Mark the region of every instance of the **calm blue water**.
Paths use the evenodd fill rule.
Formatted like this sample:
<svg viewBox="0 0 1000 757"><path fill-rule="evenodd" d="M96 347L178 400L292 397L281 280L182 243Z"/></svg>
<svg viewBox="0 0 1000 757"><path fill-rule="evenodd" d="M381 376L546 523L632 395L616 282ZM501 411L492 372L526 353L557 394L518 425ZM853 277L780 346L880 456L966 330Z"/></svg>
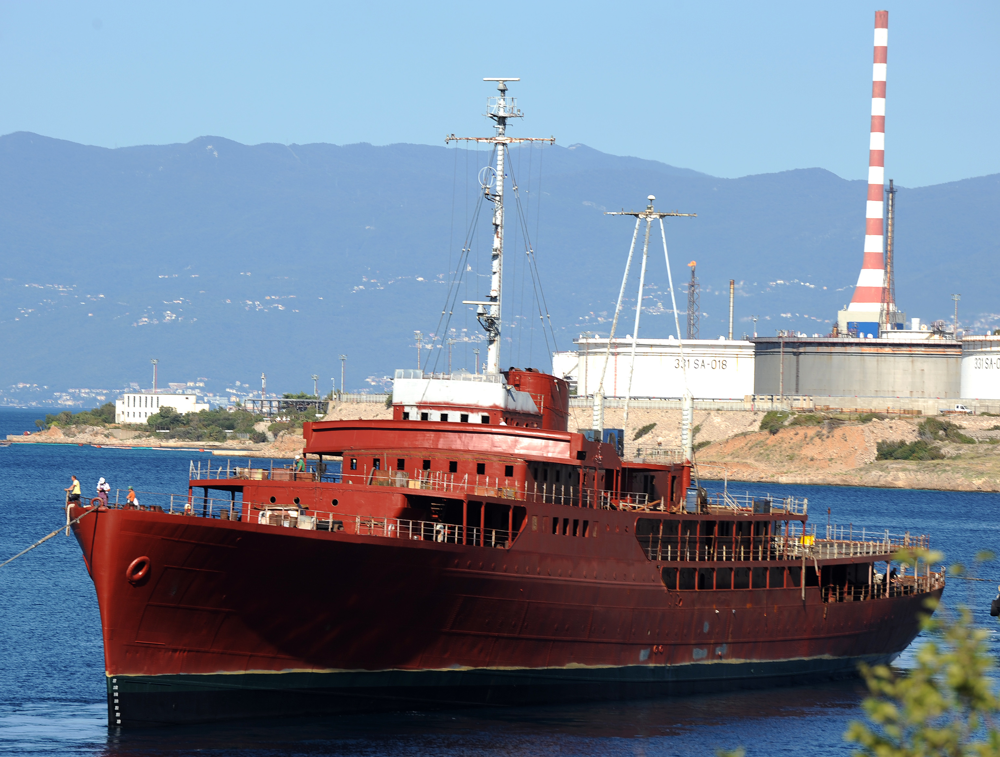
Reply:
<svg viewBox="0 0 1000 757"><path fill-rule="evenodd" d="M716 749L746 745L748 755L850 755L851 749L841 738L848 721L859 717L863 688L856 683L645 702L421 714L179 728L149 732L110 733L106 727L103 663L98 606L74 538L60 535L0 571L0 753L40 755L173 755L197 752L213 755L462 755L713 755ZM88 496L102 474L116 487L165 492L185 492L189 459L209 459L208 454L50 445L18 445L0 449L0 562L61 525L63 489L75 472ZM928 533L950 561L969 563L980 548L1000 549L1000 495L772 485L754 489L809 497L811 515L824 531L828 506L836 523L871 529ZM1000 627L988 617L988 606L1000 577L1000 566L994 562L978 572L992 583L951 581L945 599L974 606L977 622L993 629L992 648L1000 657ZM34 428L34 419L44 413L0 408L0 438ZM913 648L898 663L906 667Z"/></svg>

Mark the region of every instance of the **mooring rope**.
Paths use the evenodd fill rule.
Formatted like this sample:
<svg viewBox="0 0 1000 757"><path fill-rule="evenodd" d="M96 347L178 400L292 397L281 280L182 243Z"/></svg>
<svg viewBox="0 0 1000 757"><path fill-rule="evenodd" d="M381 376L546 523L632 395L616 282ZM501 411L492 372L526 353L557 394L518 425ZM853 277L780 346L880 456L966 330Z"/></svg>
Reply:
<svg viewBox="0 0 1000 757"><path fill-rule="evenodd" d="M36 542L12 557L1 563L0 568L10 563L52 538L65 529L68 536L68 531L69 527L78 522L88 514L94 511L96 508L86 510L83 514L72 520Z"/></svg>

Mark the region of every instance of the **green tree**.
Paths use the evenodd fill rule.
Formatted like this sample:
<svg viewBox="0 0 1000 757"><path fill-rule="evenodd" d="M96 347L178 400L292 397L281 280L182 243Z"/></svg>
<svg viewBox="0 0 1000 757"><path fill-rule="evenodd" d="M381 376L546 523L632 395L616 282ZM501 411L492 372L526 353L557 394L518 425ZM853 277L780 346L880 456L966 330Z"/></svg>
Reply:
<svg viewBox="0 0 1000 757"><path fill-rule="evenodd" d="M147 420L147 425L155 429L173 429L185 425L185 416L177 412L175 408L171 406L162 406L157 413L151 416Z"/></svg>

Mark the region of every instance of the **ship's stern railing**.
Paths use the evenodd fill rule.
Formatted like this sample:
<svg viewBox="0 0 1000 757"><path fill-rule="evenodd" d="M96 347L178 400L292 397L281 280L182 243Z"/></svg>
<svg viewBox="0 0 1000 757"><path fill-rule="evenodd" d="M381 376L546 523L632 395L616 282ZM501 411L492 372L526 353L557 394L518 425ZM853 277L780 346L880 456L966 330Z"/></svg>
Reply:
<svg viewBox="0 0 1000 757"><path fill-rule="evenodd" d="M792 496L778 497L774 496L769 493L762 494L754 494L748 491L744 493L737 493L727 490L719 492L712 492L708 494L708 507L718 509L727 509L739 512L759 514L784 513L790 515L805 516L808 511L808 498L801 498Z"/></svg>

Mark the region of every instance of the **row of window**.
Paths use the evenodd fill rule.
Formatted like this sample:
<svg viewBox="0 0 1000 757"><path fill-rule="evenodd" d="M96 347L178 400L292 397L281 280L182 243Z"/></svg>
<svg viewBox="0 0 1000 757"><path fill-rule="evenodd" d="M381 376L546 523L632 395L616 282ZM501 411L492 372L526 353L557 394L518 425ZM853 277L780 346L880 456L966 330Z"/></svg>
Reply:
<svg viewBox="0 0 1000 757"><path fill-rule="evenodd" d="M599 530L597 521L592 524L589 520L585 520L553 517L552 520L552 535L591 537L596 538Z"/></svg>
<svg viewBox="0 0 1000 757"><path fill-rule="evenodd" d="M703 591L740 589L797 588L801 586L801 567L709 568L686 568L664 567L661 572L662 581L667 589L683 591ZM813 567L808 567L806 574L806 586L818 586L817 574Z"/></svg>
<svg viewBox="0 0 1000 757"><path fill-rule="evenodd" d="M381 470L383 459L378 457L372 458L371 470ZM476 475L486 475L486 463L482 462L476 462ZM406 471L406 458L398 458L396 461L396 471ZM504 476L511 479L514 475L514 465L504 465ZM448 461L448 473L458 473L458 461ZM350 457L349 469L353 471L358 470L358 458ZM422 459L422 471L430 471L432 462L430 459Z"/></svg>
<svg viewBox="0 0 1000 757"><path fill-rule="evenodd" d="M465 423L470 423L470 414L467 413L453 414L442 412L441 413L424 411L419 413L419 420L424 421L428 421L432 420L431 415L439 416L433 419L442 422L449 422L453 415L458 415L458 422ZM491 417L487 414L479 415L481 424L489 424ZM402 420L410 420L411 413L405 410L402 414Z"/></svg>
<svg viewBox="0 0 1000 757"><path fill-rule="evenodd" d="M127 407L154 407L158 408L161 405L159 404L160 396L140 395L124 395L124 405Z"/></svg>

